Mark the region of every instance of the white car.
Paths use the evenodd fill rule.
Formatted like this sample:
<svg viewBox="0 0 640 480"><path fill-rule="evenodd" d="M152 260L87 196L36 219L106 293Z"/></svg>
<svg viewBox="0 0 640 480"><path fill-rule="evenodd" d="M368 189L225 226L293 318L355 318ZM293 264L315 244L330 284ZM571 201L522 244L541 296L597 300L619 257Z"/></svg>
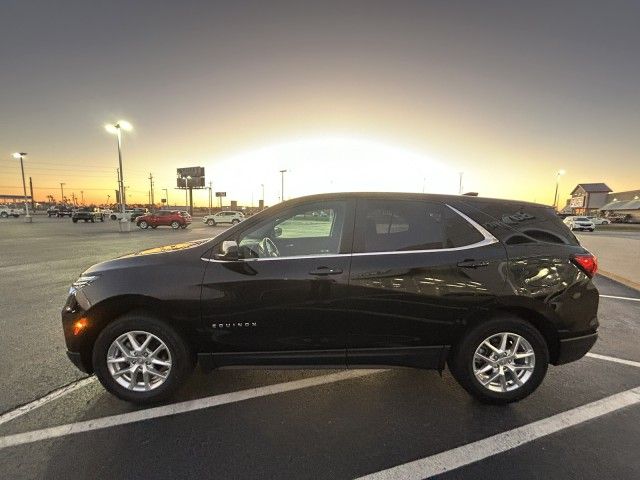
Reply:
<svg viewBox="0 0 640 480"><path fill-rule="evenodd" d="M608 219L601 217L586 217L594 223L594 225L606 225L611 223L612 222Z"/></svg>
<svg viewBox="0 0 640 480"><path fill-rule="evenodd" d="M203 223L204 223L210 226L215 226L219 224L230 224L234 225L243 221L245 217L243 213L238 211L222 211L216 213L212 215L207 215L203 217Z"/></svg>
<svg viewBox="0 0 640 480"><path fill-rule="evenodd" d="M572 230L582 230L595 231L595 224L588 217L580 216L571 216L564 219L564 223Z"/></svg>

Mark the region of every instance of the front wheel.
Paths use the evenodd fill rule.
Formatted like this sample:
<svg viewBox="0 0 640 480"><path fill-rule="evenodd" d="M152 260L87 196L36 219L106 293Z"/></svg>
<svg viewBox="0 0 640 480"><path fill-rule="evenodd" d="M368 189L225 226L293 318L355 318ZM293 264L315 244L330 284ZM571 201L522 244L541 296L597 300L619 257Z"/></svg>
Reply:
<svg viewBox="0 0 640 480"><path fill-rule="evenodd" d="M139 228L143 229L147 229L149 225L148 224L146 221L140 221L138 224Z"/></svg>
<svg viewBox="0 0 640 480"><path fill-rule="evenodd" d="M121 399L138 404L145 404L161 401L171 396L184 382L193 369L194 361L188 345L177 332L165 323L142 312L132 312L107 325L96 340L92 357L93 366L97 377L107 390Z"/></svg>
<svg viewBox="0 0 640 480"><path fill-rule="evenodd" d="M211 227L215 226L216 223L215 222L213 219L208 219L206 223L208 224L206 225L213 226Z"/></svg>
<svg viewBox="0 0 640 480"><path fill-rule="evenodd" d="M6 212L1 212L0 215L0 217L4 218L8 218L9 214Z"/></svg>
<svg viewBox="0 0 640 480"><path fill-rule="evenodd" d="M178 229L180 227L180 223L177 221L172 221L170 225L173 230Z"/></svg>
<svg viewBox="0 0 640 480"><path fill-rule="evenodd" d="M546 375L549 361L548 347L544 338L537 329L527 322L516 317L501 317L481 323L466 334L452 352L449 364L452 373L457 380L470 394L483 403L496 404L505 404L521 400L536 390Z"/></svg>

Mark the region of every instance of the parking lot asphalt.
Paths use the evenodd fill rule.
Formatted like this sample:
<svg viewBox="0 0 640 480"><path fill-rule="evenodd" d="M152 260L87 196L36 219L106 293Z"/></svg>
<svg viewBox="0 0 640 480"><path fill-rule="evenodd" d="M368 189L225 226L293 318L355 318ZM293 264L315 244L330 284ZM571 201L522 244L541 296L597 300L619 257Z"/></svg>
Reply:
<svg viewBox="0 0 640 480"><path fill-rule="evenodd" d="M550 369L540 389L524 401L504 407L479 405L458 386L447 371L443 373L405 369L367 371L219 370L207 375L197 372L173 400L154 409L134 407L107 394L97 381L88 380L78 388L0 426L0 478L352 478L372 474L378 478L424 478L423 470L412 465L422 458L427 465L444 465L443 478L637 478L640 474L637 446L640 439L640 402L590 417L578 424L546 434L456 469L451 460L459 448L470 459L480 451L475 442L550 420L557 414L566 425L568 412L591 406L618 394L640 399L640 300L640 292L600 276L594 280L600 292L600 339L591 352L600 355ZM71 280L92 263L140 248L209 236L214 232L200 224L185 231L157 230L119 234L115 224L72 224L51 219L35 225L1 224L0 248L12 254L0 263L0 290L11 294L1 299L3 334L0 338L0 411L9 410L83 376L65 359L58 314ZM496 445L509 445L503 438Z"/></svg>

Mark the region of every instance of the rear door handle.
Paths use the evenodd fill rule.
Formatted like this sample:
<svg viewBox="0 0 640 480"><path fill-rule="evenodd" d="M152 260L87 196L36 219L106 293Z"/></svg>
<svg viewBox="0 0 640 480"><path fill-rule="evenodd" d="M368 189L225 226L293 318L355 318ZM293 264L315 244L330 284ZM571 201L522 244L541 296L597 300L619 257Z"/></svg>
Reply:
<svg viewBox="0 0 640 480"><path fill-rule="evenodd" d="M333 275L342 274L343 270L339 268L331 268L324 266L320 267L318 267L318 268L309 272L310 275L321 276Z"/></svg>
<svg viewBox="0 0 640 480"><path fill-rule="evenodd" d="M478 261L470 259L468 259L457 263L457 267L464 268L474 268L484 267L489 265L489 261Z"/></svg>

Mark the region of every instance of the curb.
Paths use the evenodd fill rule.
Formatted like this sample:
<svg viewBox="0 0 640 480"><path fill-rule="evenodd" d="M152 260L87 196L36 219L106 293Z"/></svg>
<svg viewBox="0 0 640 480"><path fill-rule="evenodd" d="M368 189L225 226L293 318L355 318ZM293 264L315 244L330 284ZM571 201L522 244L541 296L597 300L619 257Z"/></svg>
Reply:
<svg viewBox="0 0 640 480"><path fill-rule="evenodd" d="M610 272L600 269L599 268L598 273L599 274L624 285L630 288L640 291L640 283L635 282L626 278Z"/></svg>

